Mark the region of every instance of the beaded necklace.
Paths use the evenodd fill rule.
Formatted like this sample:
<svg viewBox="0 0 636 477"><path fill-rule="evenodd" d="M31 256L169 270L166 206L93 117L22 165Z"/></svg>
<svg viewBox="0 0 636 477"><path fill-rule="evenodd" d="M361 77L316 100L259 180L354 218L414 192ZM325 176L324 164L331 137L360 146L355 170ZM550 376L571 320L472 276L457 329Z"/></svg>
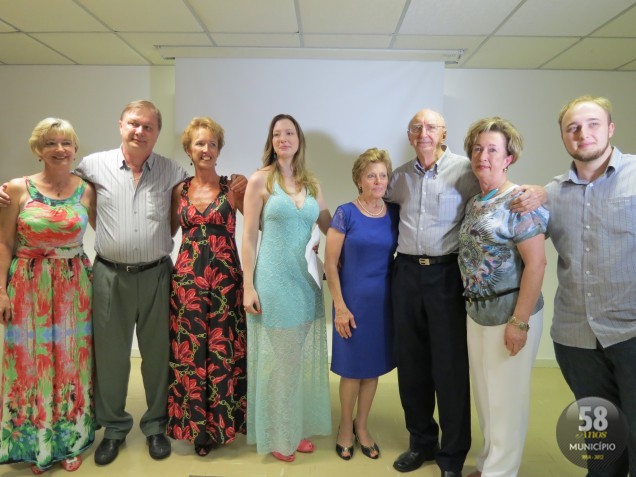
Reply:
<svg viewBox="0 0 636 477"><path fill-rule="evenodd" d="M370 212L367 208L363 206L359 198L357 198L356 201L362 210L366 212L369 215L373 217L377 217L381 215L384 211L385 206L383 200L379 212L375 213Z"/></svg>

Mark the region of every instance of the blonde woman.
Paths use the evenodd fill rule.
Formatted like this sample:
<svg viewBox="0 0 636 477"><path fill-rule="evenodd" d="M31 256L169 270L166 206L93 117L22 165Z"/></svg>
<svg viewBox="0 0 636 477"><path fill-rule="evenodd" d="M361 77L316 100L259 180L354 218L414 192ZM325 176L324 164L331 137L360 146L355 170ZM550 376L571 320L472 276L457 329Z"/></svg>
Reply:
<svg viewBox="0 0 636 477"><path fill-rule="evenodd" d="M295 452L312 452L315 446L308 438L313 435L329 435L331 431L330 406L328 384L326 329L322 291L308 272L305 251L315 223L325 234L331 218L319 185L305 167L305 141L301 128L292 116L281 114L272 118L264 151L263 166L250 177L244 200L244 228L242 255L244 274L244 304L247 312L248 348L248 379L247 442L256 444L258 453L272 453L275 458L287 462L294 461ZM257 256L259 224L263 228Z"/></svg>
<svg viewBox="0 0 636 477"><path fill-rule="evenodd" d="M339 206L336 210L327 235L325 266L328 284L333 298L333 338L331 370L341 376L339 390L341 409L339 430L336 442L336 452L343 460L350 460L354 454L354 434L365 456L376 460L380 455L380 450L368 431L367 421L378 384L378 377L392 370L395 366L392 343L391 271L397 243L399 216L399 207L383 202L391 172L391 162L387 151L372 148L360 155L353 165L352 177L359 194L353 201Z"/></svg>
<svg viewBox="0 0 636 477"><path fill-rule="evenodd" d="M29 141L32 151L43 165L42 171L30 176L13 179L6 189L12 201L8 207L0 209L0 320L5 327L0 434L0 463L28 462L34 474L42 474L58 461L66 471L76 471L82 463L81 453L91 445L95 436L92 369L93 349L91 326L91 266L82 246L83 235L89 223L94 226L95 214L95 192L93 186L70 172L80 143L71 124L64 119L46 118L37 124Z"/></svg>

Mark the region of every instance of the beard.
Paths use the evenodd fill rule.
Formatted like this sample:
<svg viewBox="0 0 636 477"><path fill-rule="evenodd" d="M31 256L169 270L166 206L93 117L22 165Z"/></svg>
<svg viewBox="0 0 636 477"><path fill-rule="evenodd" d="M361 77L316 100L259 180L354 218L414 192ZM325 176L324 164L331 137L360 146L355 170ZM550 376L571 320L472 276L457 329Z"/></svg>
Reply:
<svg viewBox="0 0 636 477"><path fill-rule="evenodd" d="M570 153L571 157L578 161L585 162L592 162L598 159L604 155L610 149L609 137L606 142L603 146L596 148L592 150L582 151L575 151Z"/></svg>

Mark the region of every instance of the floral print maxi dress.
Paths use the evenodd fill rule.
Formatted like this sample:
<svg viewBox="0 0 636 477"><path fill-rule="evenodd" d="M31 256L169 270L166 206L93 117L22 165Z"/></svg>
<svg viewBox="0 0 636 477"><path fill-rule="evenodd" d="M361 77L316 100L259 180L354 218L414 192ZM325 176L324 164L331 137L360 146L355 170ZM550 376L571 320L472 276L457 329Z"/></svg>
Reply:
<svg viewBox="0 0 636 477"><path fill-rule="evenodd" d="M58 200L42 196L30 179L25 178L30 198L17 216L16 251L10 266L7 292L12 304L12 319L5 329L4 337L0 450L0 463L29 462L45 470L56 462L78 455L94 442L94 416L92 398L91 265L82 248L82 238L88 222L87 210L80 200L86 186L83 181L70 198Z"/></svg>
<svg viewBox="0 0 636 477"><path fill-rule="evenodd" d="M227 199L227 177L221 177L221 190L217 198L202 212L189 202L188 194L191 178L185 181L178 210L182 231L182 241L173 274L170 304L170 370L168 435L174 439L185 440L204 446L208 441L218 444L233 442L237 433L245 434L246 408L246 324L243 306L243 279L235 239L236 213Z"/></svg>

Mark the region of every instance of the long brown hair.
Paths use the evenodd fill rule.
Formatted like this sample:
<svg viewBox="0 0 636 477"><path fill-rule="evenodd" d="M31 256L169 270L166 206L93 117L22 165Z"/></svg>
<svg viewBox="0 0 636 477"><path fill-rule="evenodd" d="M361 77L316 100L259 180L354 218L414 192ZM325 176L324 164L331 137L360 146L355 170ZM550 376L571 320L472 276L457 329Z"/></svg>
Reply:
<svg viewBox="0 0 636 477"><path fill-rule="evenodd" d="M273 145L273 131L275 126L278 121L286 119L293 123L299 139L299 147L292 160L292 171L295 182L307 188L310 195L316 198L318 191L318 183L311 173L306 169L305 156L305 152L306 144L303 132L295 118L287 114L278 114L271 121L263 155L263 167L273 166L271 171L268 176L266 186L268 192L271 193L273 189L273 185L275 181L285 190L283 178Z"/></svg>

